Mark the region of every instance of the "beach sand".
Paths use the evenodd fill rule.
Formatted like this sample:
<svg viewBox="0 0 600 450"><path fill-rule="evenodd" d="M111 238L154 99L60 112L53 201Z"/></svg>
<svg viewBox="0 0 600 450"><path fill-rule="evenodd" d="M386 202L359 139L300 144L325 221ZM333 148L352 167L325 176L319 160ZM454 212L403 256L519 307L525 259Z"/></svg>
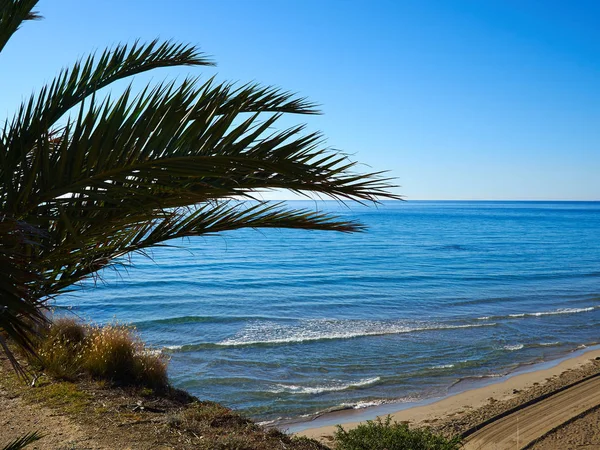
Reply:
<svg viewBox="0 0 600 450"><path fill-rule="evenodd" d="M396 421L405 421L415 426L429 426L447 435L458 434L500 413L600 371L600 350L597 346L590 349L580 350L559 360L531 366L523 371L501 378L497 382L454 394L428 404L391 412L392 418ZM332 419L336 419L347 429L352 428L368 418L369 411L358 413L353 411L337 413L321 417L312 422L314 425L328 421L328 425L307 428L297 431L298 434L328 442L336 427L330 423ZM380 415L386 416L387 412Z"/></svg>

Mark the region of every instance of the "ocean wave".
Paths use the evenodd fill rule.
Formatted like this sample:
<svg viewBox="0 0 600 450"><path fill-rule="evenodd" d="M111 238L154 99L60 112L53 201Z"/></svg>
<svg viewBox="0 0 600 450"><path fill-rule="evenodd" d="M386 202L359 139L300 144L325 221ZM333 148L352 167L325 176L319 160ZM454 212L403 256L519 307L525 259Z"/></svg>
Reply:
<svg viewBox="0 0 600 450"><path fill-rule="evenodd" d="M251 316L176 316L178 317L165 318L143 321L135 322L131 324L139 327L159 325L176 325L192 323L229 323L246 322L260 320L293 320L291 319L267 317Z"/></svg>
<svg viewBox="0 0 600 450"><path fill-rule="evenodd" d="M181 350L183 347L183 345L165 345L167 346L163 346L163 350L170 351L174 351Z"/></svg>
<svg viewBox="0 0 600 450"><path fill-rule="evenodd" d="M548 311L525 313L517 313L505 315L489 316L483 316L476 319L481 321L492 320L508 319L519 318L536 317L557 315L582 313L589 312L599 309L598 305L593 307L579 308L561 308L556 310Z"/></svg>
<svg viewBox="0 0 600 450"><path fill-rule="evenodd" d="M596 309L595 307L590 307L586 308L562 308L554 311L540 312L529 313L511 314L508 316L514 318L531 316L532 317L537 317L550 315L573 314L592 311Z"/></svg>
<svg viewBox="0 0 600 450"><path fill-rule="evenodd" d="M468 328L476 328L484 326L495 326L497 323L473 324L436 324L408 325L400 323L373 321L327 320L302 320L299 324L291 326L284 326L280 324L271 322L254 324L247 327L236 336L214 344L218 346L242 346L299 343L310 341L341 339L347 339L370 336L377 336L429 331L450 330Z"/></svg>
<svg viewBox="0 0 600 450"><path fill-rule="evenodd" d="M264 427L268 427L277 423L284 419L281 417L279 417L275 419L262 421L256 422L257 425Z"/></svg>
<svg viewBox="0 0 600 450"><path fill-rule="evenodd" d="M372 378L366 379L355 382L345 383L335 382L319 386L305 386L281 384L276 384L273 388L268 390L268 392L275 393L311 394L316 394L339 391L361 387L373 384L379 382L381 377L376 377Z"/></svg>
<svg viewBox="0 0 600 450"><path fill-rule="evenodd" d="M342 406L346 406L347 405L351 407L353 409L362 409L375 406L379 406L391 402L388 400L375 400L371 401L360 401L354 404L342 404Z"/></svg>
<svg viewBox="0 0 600 450"><path fill-rule="evenodd" d="M342 411L363 409L376 406L380 406L385 404L417 401L417 397L407 397L400 399L383 399L358 401L354 403L343 403L312 413L302 414L295 417L284 417L280 416L274 419L257 422L260 426L270 427L285 428L291 424L294 424L303 421L313 420L323 415Z"/></svg>
<svg viewBox="0 0 600 450"><path fill-rule="evenodd" d="M441 369L446 369L455 367L455 364L442 364L444 365L439 365L430 367L430 369L436 369L434 370Z"/></svg>
<svg viewBox="0 0 600 450"><path fill-rule="evenodd" d="M524 348L524 344L515 344L513 345L507 345L503 346L504 351L505 350L512 351L520 350Z"/></svg>

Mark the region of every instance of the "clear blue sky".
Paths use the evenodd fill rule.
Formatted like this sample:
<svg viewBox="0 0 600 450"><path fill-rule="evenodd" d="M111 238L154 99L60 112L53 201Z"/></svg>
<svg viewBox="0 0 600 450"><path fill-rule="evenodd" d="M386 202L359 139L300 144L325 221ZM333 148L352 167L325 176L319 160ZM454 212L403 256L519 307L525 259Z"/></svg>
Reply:
<svg viewBox="0 0 600 450"><path fill-rule="evenodd" d="M321 104L324 116L297 119L326 134L330 146L342 149L374 169L388 169L402 187L397 190L408 199L600 199L600 1L455 0L373 1L295 0L176 0L168 2L145 0L116 1L42 0L37 8L46 19L26 24L0 56L1 120L13 112L19 102L79 56L115 43L160 37L198 44L218 62L217 69L187 69L156 72L154 80L191 73L245 82L253 80L293 90Z"/></svg>

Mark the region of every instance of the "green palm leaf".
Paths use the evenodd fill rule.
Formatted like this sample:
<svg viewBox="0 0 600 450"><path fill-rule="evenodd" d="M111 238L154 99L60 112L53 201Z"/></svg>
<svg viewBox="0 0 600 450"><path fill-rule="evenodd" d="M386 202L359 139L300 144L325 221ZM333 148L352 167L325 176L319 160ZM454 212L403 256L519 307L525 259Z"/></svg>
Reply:
<svg viewBox="0 0 600 450"><path fill-rule="evenodd" d="M109 90L113 83L156 68L175 66L209 66L214 64L194 46L170 42L153 41L147 44L120 45L83 59L58 74L56 78L17 108L15 115L0 128L0 264L8 269L0 277L0 330L27 351L33 352L30 336L45 324L44 308L47 300L106 267L126 263L126 256L178 238L209 234L241 228L268 228L277 227L355 232L363 229L362 225L323 213L289 209L284 203L274 204L257 200L261 191L279 188L304 195L311 193L343 201L376 202L378 198L400 198L388 191L393 185L380 173L360 173L346 155L326 147L320 133L307 132L302 124L282 129L278 126L285 114L317 114L316 105L287 91L253 84L240 85L188 78L179 83L166 81L135 92L132 85L117 93ZM37 17L32 11L36 1L0 0L0 50L23 21ZM8 348L0 333L0 347Z"/></svg>
<svg viewBox="0 0 600 450"><path fill-rule="evenodd" d="M43 437L37 432L31 432L21 437L16 439L3 447L3 450L20 450L24 448L30 444L41 439Z"/></svg>
<svg viewBox="0 0 600 450"><path fill-rule="evenodd" d="M37 13L32 11L38 0L17 1L5 0L0 0L0 53L13 34L17 31L24 21L29 20L35 20L41 18Z"/></svg>

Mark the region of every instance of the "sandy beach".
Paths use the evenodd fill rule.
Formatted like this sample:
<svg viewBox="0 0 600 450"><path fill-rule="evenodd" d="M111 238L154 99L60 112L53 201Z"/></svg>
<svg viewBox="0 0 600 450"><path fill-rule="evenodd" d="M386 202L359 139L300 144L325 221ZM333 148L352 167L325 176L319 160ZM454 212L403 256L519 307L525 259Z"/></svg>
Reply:
<svg viewBox="0 0 600 450"><path fill-rule="evenodd" d="M427 404L407 408L393 412L388 409L394 405L387 405L387 410L378 414L379 409L356 411L344 411L322 416L309 423L302 424L303 428L295 433L327 442L337 427L331 422L336 420L347 429L357 426L361 421L372 419L374 414L381 415L390 414L395 421L405 421L416 426L429 426L446 434L458 434L494 416L531 400L577 381L600 371L600 349L597 345L593 347L577 351L557 360L534 365L501 378L496 382L457 393Z"/></svg>

